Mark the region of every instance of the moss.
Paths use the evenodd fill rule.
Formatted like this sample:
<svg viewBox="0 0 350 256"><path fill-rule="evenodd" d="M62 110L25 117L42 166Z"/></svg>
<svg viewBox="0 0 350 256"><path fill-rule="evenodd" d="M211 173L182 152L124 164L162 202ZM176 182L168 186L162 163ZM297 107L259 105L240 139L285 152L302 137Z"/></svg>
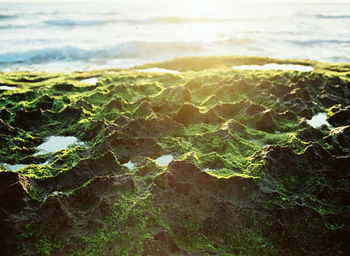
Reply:
<svg viewBox="0 0 350 256"><path fill-rule="evenodd" d="M144 197L137 199L137 195L125 194L114 204L110 214L106 218L107 227L96 232L97 234L93 236L84 235L81 239L79 246L82 249L72 254L73 255L101 255L108 251L114 255L141 255L144 247L144 241L152 237L152 226L162 224L164 224L158 221L158 212L150 207L147 197ZM131 240L135 241L131 244L130 244Z"/></svg>
<svg viewBox="0 0 350 256"><path fill-rule="evenodd" d="M63 150L57 153L52 153L54 154L53 158L50 162L45 165L32 164L22 169L15 171L31 178L41 179L45 179L56 176L63 172L67 171L76 165L81 159L85 151L85 149L79 146L73 147L67 150Z"/></svg>
<svg viewBox="0 0 350 256"><path fill-rule="evenodd" d="M333 153L339 149L348 152L345 148L335 146L330 130L321 128L320 138L307 138L299 135L309 128L302 119L322 110L331 115L336 112L336 107L331 107L332 102L320 96L335 85L334 92L345 96L336 100L343 106L349 105L349 66L297 60L282 60L254 57L237 57L209 57L185 58L145 65L141 68L157 67L183 71L178 74L132 72L134 69L122 70L111 74L104 70L66 74L37 74L26 72L0 74L0 83L20 87L15 90L2 93L0 97L0 161L4 163L29 163L28 167L16 171L36 181L41 181L68 171L72 171L80 160L92 158L111 149L121 163L131 159L137 162L137 167L132 170L121 168L115 175L132 178L138 190L124 194L97 218L103 225L97 227L93 233L87 226L79 229L74 225L64 237L51 233L39 219L40 225L25 229L22 239L27 255L52 255L64 247L72 255L142 255L158 230L166 230L180 247L194 253L216 253L220 255L298 255L287 248L283 250L284 240L273 229L277 217L272 214L277 204L287 208L301 197L316 217L307 216L289 230L296 237L303 237L305 241L311 241L305 234L314 234L317 226L323 235L328 231L336 232L345 230L343 219L334 217L340 212L348 210L341 201L328 197L334 187L343 192L349 185L344 181L321 174L316 176L306 173L275 178L271 181L273 193L265 195L248 202L234 201L236 212L258 207L260 216L253 216L253 212L243 212L239 224L232 225L233 218L222 225L214 224L210 234L205 234L203 228L208 222L206 205L191 206L191 213L185 211L181 200L192 200L197 203L194 191L202 187L197 184L188 184L168 190L186 193L180 198L166 198L173 204L155 200L156 181L168 172L166 168L160 168L153 159L161 154L172 154L178 159L185 160L212 175L215 181L224 182L229 178L240 177L258 184L267 177L263 167L266 162L260 155L268 145L278 145L290 148L301 155L314 140ZM42 156L34 156L35 149L47 135L70 135L86 140L85 148L76 145L66 150ZM244 71L232 70L232 65L279 63L311 65L315 68L315 72L304 73L291 71ZM56 196L50 191L45 194L37 187L31 186L28 191L29 197L37 203ZM172 129L175 123L168 122L145 125L140 120L157 120L164 117L182 122L179 129ZM84 185L59 196L71 199L79 195L79 189L88 189L94 180L86 180ZM91 77L100 77L97 85L87 85L80 80ZM219 218L226 216L219 204L207 209L218 210ZM186 189L192 185L196 188L188 195ZM146 132L131 131L132 125ZM46 160L50 163L44 166L37 165ZM87 217L76 210L76 216ZM99 198L103 204L111 201ZM101 162L101 169L108 164ZM229 199L223 199L222 206ZM265 220L263 214L269 215Z"/></svg>

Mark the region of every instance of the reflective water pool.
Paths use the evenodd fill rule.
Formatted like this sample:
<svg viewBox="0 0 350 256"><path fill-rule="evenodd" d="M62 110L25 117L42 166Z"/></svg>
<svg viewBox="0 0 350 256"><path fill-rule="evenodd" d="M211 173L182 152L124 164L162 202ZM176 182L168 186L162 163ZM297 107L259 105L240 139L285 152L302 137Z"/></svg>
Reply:
<svg viewBox="0 0 350 256"><path fill-rule="evenodd" d="M167 166L172 160L173 162L174 157L171 155L164 155L162 156L161 156L156 159L155 160L156 163L160 166Z"/></svg>
<svg viewBox="0 0 350 256"><path fill-rule="evenodd" d="M315 128L320 127L323 125L325 125L330 126L330 125L327 121L327 114L325 113L318 113L311 118L313 119L307 120L307 123L311 126Z"/></svg>
<svg viewBox="0 0 350 256"><path fill-rule="evenodd" d="M36 148L39 151L33 155L37 155L49 153L50 153L65 149L74 144L78 144L83 145L83 143L79 141L76 137L70 136L50 136L45 139L45 142L40 145Z"/></svg>
<svg viewBox="0 0 350 256"><path fill-rule="evenodd" d="M4 86L0 86L0 90L13 90L17 88L18 87Z"/></svg>
<svg viewBox="0 0 350 256"><path fill-rule="evenodd" d="M92 77L94 78L91 78L80 80L80 82L88 84L94 85L98 82L98 78L96 77Z"/></svg>
<svg viewBox="0 0 350 256"><path fill-rule="evenodd" d="M122 165L130 169L134 169L136 166L136 164L130 161L129 161L126 163Z"/></svg>

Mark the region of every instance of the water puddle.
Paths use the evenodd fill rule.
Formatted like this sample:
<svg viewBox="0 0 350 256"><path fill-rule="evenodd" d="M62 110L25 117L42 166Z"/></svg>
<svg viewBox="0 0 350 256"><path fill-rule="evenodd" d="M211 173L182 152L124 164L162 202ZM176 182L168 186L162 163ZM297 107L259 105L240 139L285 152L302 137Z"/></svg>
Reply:
<svg viewBox="0 0 350 256"><path fill-rule="evenodd" d="M63 194L65 194L63 192L59 191L54 191L50 194L56 196Z"/></svg>
<svg viewBox="0 0 350 256"><path fill-rule="evenodd" d="M5 169L5 170L9 171L13 171L18 170L24 168L28 166L27 164L12 164L14 165L10 164L4 163L2 164Z"/></svg>
<svg viewBox="0 0 350 256"><path fill-rule="evenodd" d="M83 143L79 141L76 137L70 136L51 136L47 138L46 138L44 143L43 143L37 147L38 152L33 155L38 155L55 152L61 150L66 149L70 146L74 144L83 145Z"/></svg>
<svg viewBox="0 0 350 256"><path fill-rule="evenodd" d="M0 86L0 90L13 90L17 88L17 87L4 86Z"/></svg>
<svg viewBox="0 0 350 256"><path fill-rule="evenodd" d="M129 161L126 163L122 165L130 169L134 169L136 166L136 164L130 161Z"/></svg>
<svg viewBox="0 0 350 256"><path fill-rule="evenodd" d="M165 155L161 156L156 159L155 160L155 161L158 165L163 167L168 165L172 160L173 162L174 157L171 155Z"/></svg>
<svg viewBox="0 0 350 256"><path fill-rule="evenodd" d="M97 77L93 77L91 78L80 80L80 82L88 84L94 85L98 82L98 78Z"/></svg>
<svg viewBox="0 0 350 256"><path fill-rule="evenodd" d="M150 68L146 69L142 69L134 70L134 72L149 72L158 73L156 72L161 73L168 73L177 74L181 73L179 71L166 69L160 68Z"/></svg>
<svg viewBox="0 0 350 256"><path fill-rule="evenodd" d="M215 172L216 170L209 168L205 168L203 169L202 170L202 171L207 172Z"/></svg>
<svg viewBox="0 0 350 256"><path fill-rule="evenodd" d="M245 65L233 66L232 69L239 70L283 70L296 71L309 72L313 70L314 68L311 66L302 65L288 64L282 64L270 63L272 64L258 65Z"/></svg>
<svg viewBox="0 0 350 256"><path fill-rule="evenodd" d="M50 162L50 160L45 161L44 163L36 164L40 166L45 166L49 164Z"/></svg>
<svg viewBox="0 0 350 256"><path fill-rule="evenodd" d="M325 113L319 113L315 115L314 115L311 120L307 120L307 123L314 128L321 127L323 125L325 125L330 126L330 125L327 121L327 114Z"/></svg>
<svg viewBox="0 0 350 256"><path fill-rule="evenodd" d="M74 144L79 145L84 145L84 143L80 141L75 137L71 136L50 136L45 139L45 142L40 145L36 148L38 152L34 154L34 156L43 154L50 153L65 149ZM21 169L26 167L30 164L14 164L0 163L7 171L13 171ZM43 163L37 164L37 165L41 166L45 166L49 164L51 160L48 160Z"/></svg>
<svg viewBox="0 0 350 256"><path fill-rule="evenodd" d="M5 169L5 170L9 171L13 171L22 169L28 166L30 164L13 164L1 163L1 164ZM45 166L49 164L51 162L48 160L43 163L38 164L34 164L34 165Z"/></svg>

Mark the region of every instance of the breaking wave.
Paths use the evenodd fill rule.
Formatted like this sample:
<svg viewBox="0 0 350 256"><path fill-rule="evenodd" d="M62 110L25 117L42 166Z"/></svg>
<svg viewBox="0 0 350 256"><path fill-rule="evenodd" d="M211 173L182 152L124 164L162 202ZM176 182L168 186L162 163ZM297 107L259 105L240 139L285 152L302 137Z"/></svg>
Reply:
<svg viewBox="0 0 350 256"><path fill-rule="evenodd" d="M321 14L318 14L314 15L315 17L325 19L350 19L350 15L345 14L343 15L335 15Z"/></svg>
<svg viewBox="0 0 350 256"><path fill-rule="evenodd" d="M60 19L56 20L48 20L43 22L49 25L60 26L68 27L71 26L90 26L101 25L112 22L111 20L77 20L63 19Z"/></svg>
<svg viewBox="0 0 350 256"><path fill-rule="evenodd" d="M334 45L334 44L338 45L342 44L343 45L345 44L350 45L350 41L346 40L330 40L320 39L318 40L289 40L289 42L290 42L297 45L306 46L324 45L330 45L330 44Z"/></svg>
<svg viewBox="0 0 350 256"><path fill-rule="evenodd" d="M159 42L137 41L130 41L106 47L92 48L88 49L75 46L65 46L53 48L44 48L18 52L8 52L0 54L0 63L5 64L28 63L42 63L54 61L60 61L93 60L119 58L142 58L144 59L158 57L163 58L190 55L195 55L205 53L207 47L214 46L218 47L221 45L240 45L249 42L249 39L240 39L228 38L230 39L216 41L205 44L199 41L189 42Z"/></svg>
<svg viewBox="0 0 350 256"><path fill-rule="evenodd" d="M0 20L12 19L13 18L17 17L17 15L4 14L0 14Z"/></svg>

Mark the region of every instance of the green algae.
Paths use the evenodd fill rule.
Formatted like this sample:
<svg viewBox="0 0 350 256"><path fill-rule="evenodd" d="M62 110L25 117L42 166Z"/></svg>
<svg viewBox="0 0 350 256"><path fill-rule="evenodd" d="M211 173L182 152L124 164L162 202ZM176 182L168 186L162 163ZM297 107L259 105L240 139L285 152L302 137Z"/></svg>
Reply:
<svg viewBox="0 0 350 256"><path fill-rule="evenodd" d="M67 237L55 236L45 224L28 228L20 239L25 243L21 251L30 255L54 255L58 251L66 255L129 255L157 255L154 248L148 244L156 231L165 230L173 237L179 247L189 251L222 255L276 255L284 251L285 255L298 255L291 248L283 250L283 243L276 237L267 234L268 223L273 223L274 216L253 216L253 212L244 212L240 217L246 222L223 231L219 221L210 226L212 235L203 231L208 215L191 215L186 209L185 203L174 200L174 205L164 202L154 202L152 196L155 180L171 172L165 167L158 167L154 160L160 155L171 154L205 171L212 179L231 181L242 180L257 184L267 177L264 168L265 160L257 157L268 148L277 145L291 148L294 153L302 155L314 141L330 151L334 150L334 145L322 139L333 134L329 130L320 128L322 136L312 141L299 135L308 128L303 121L306 117L320 110L327 110L331 116L336 111L322 101L317 88L324 84L348 83L350 79L345 73L350 71L347 65L332 65L310 61L236 57L200 57L196 58L185 58L142 66L137 68L159 67L182 71L176 74L132 72L133 70L117 70L111 74L104 70L67 74L34 74L26 72L0 75L0 83L20 87L0 94L1 130L0 162L30 164L26 168L15 172L35 181L43 181L71 172L84 170L75 168L81 161L98 157L110 149L121 164L131 159L138 163L133 170L117 166L118 170L115 174L132 176L137 188L112 199L112 207L107 207L99 219L100 225L69 231ZM345 230L342 220L327 218L335 213L335 205L345 211L341 202L335 201L324 203L316 192L320 188L340 187L345 189L345 184L340 184L323 177L289 175L283 178L275 178L273 189L279 195L271 197L267 208L277 204L294 203L296 195L302 198L327 220L323 222L316 218L301 223L292 228L296 235L303 234L304 230L315 231L320 224L331 230ZM33 156L36 147L49 135L69 135L87 141L86 147L74 146L69 149L41 156ZM268 63L300 64L314 66L314 71L306 73L291 71L239 71L230 69L234 65ZM48 198L75 196L93 184L91 177L82 185L57 195L31 186L28 195L36 201L43 202ZM154 121L168 116L179 125L165 128ZM84 84L81 79L100 77L96 85ZM303 102L292 102L297 97L315 104L302 106ZM144 120L153 122L145 128L140 125ZM49 164L42 166L38 165L48 160ZM36 246L31 245L33 240L39 241ZM287 109L294 113L284 113Z"/></svg>

